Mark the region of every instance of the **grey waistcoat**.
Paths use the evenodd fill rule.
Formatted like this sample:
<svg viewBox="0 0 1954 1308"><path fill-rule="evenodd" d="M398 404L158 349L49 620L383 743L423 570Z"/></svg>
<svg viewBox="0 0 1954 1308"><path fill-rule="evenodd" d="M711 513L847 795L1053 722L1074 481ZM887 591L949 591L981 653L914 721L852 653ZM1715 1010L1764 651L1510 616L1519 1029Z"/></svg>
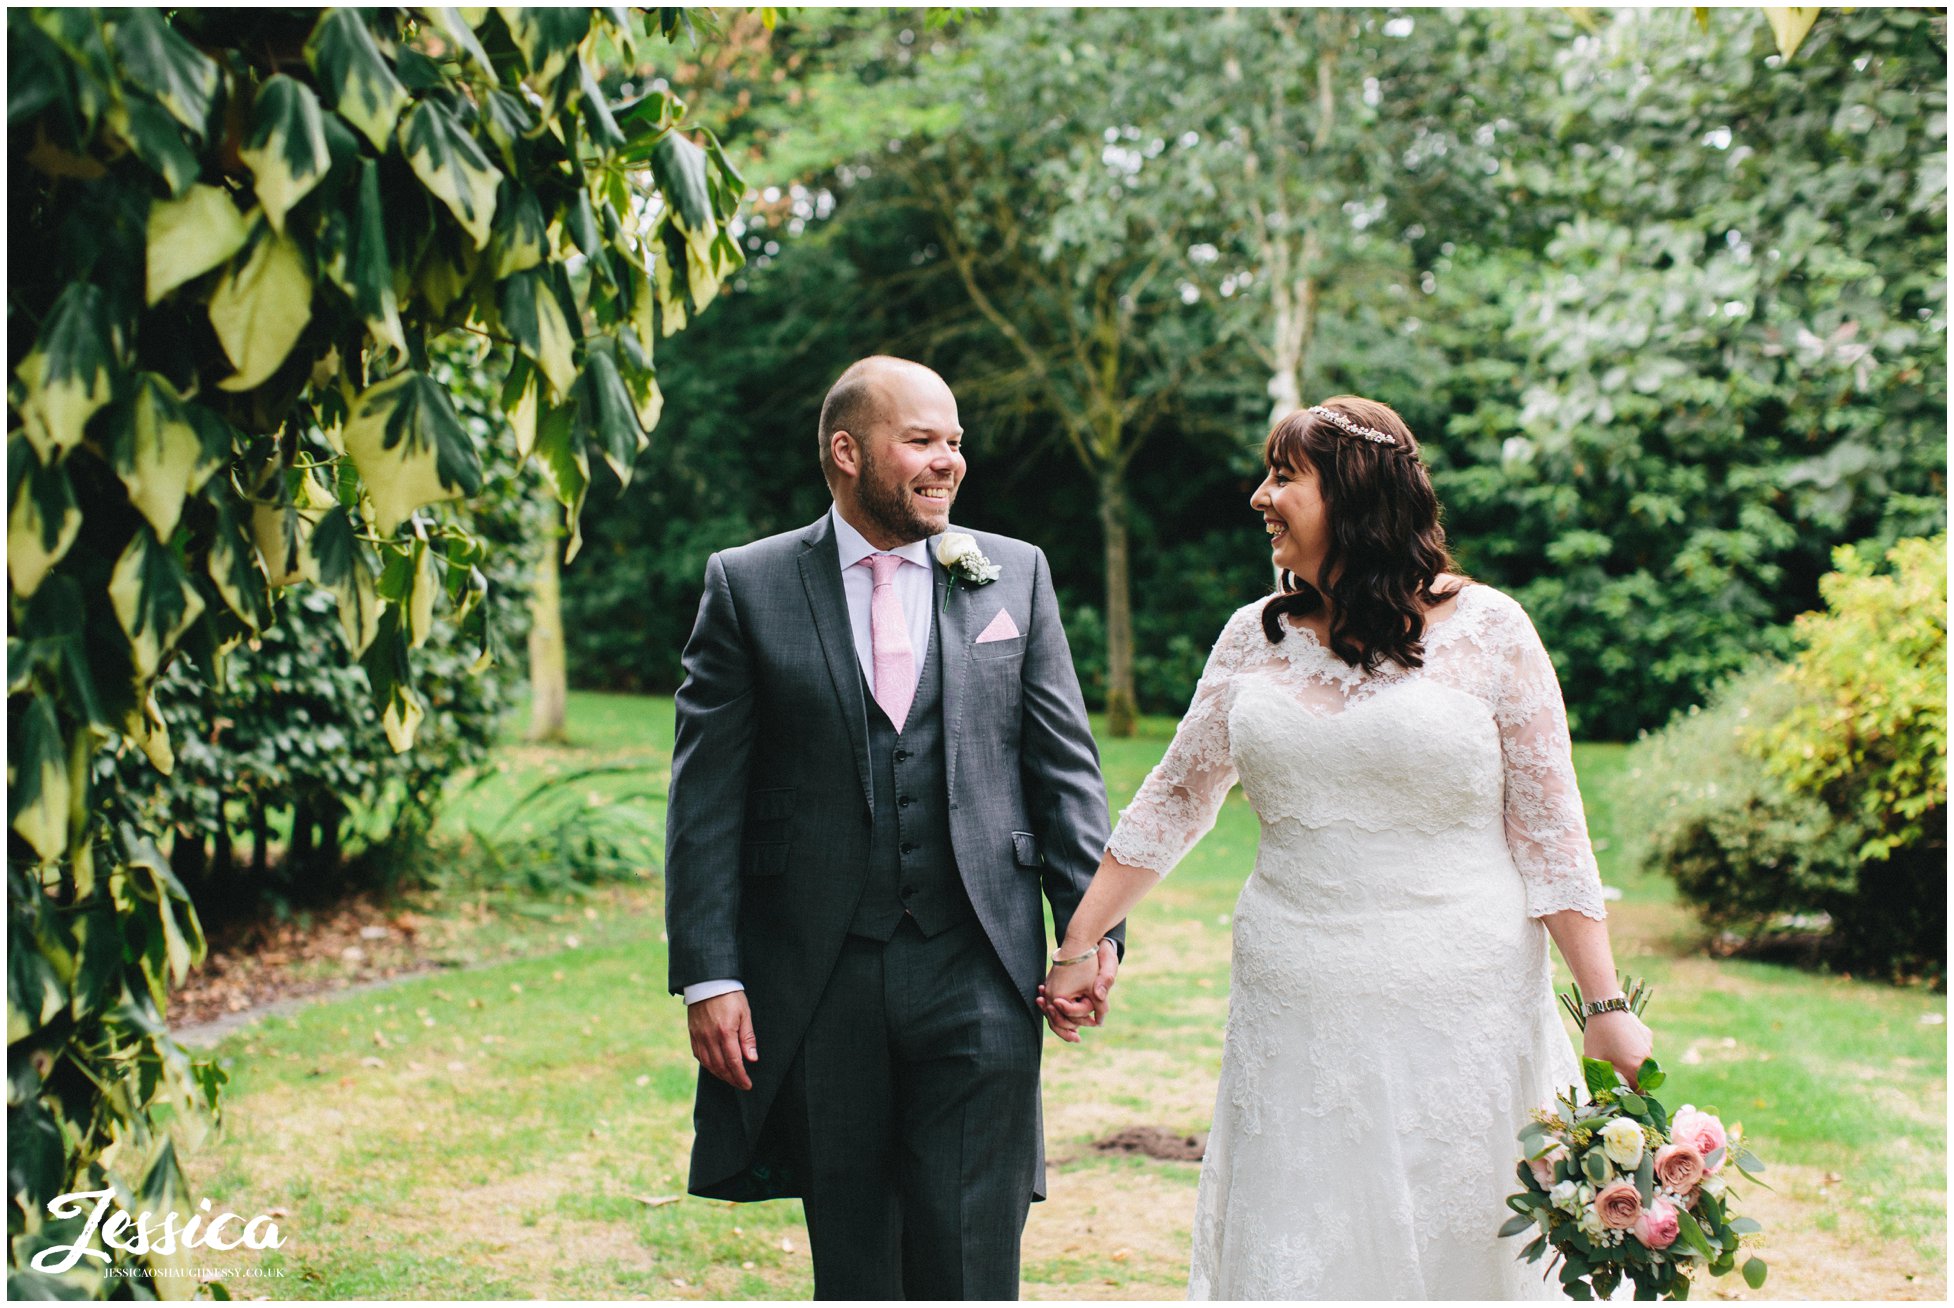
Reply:
<svg viewBox="0 0 1954 1308"><path fill-rule="evenodd" d="M893 935L906 911L926 936L933 936L973 915L955 860L949 824L941 687L940 633L933 631L903 731L899 735L876 702L865 677L870 768L876 797L866 886L849 925L849 933L886 942Z"/></svg>

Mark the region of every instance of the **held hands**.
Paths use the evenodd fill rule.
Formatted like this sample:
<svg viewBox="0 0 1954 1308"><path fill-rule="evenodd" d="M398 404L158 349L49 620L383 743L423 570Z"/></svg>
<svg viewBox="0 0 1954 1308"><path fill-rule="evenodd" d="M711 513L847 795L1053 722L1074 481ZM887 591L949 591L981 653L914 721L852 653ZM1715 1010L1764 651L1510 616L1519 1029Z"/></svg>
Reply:
<svg viewBox="0 0 1954 1308"><path fill-rule="evenodd" d="M1067 1042L1080 1043L1079 1027L1102 1025L1110 1004L1110 991L1116 979L1119 964L1117 947L1109 940L1100 940L1094 959L1053 966L1038 991L1037 1003L1053 1032Z"/></svg>
<svg viewBox="0 0 1954 1308"><path fill-rule="evenodd" d="M1633 1012L1611 1011L1588 1017L1584 1030L1583 1051L1586 1057L1611 1062L1631 1087L1637 1087L1637 1074L1652 1050L1653 1040L1651 1031Z"/></svg>
<svg viewBox="0 0 1954 1308"><path fill-rule="evenodd" d="M739 1090L750 1090L753 1086L744 1064L758 1061L758 1051L747 997L744 991L734 991L696 1002L687 1008L687 1019L692 1049L699 1063L714 1076Z"/></svg>

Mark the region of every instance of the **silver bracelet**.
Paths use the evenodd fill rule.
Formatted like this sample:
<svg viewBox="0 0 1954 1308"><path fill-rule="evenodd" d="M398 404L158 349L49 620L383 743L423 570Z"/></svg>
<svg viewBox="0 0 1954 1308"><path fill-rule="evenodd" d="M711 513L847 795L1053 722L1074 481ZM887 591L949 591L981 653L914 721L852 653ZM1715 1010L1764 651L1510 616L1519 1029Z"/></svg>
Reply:
<svg viewBox="0 0 1954 1308"><path fill-rule="evenodd" d="M1104 942L1104 937L1100 942L1096 942L1090 950L1070 958L1062 958L1054 951L1051 962L1054 967L1076 964L1096 958L1099 952L1099 945Z"/></svg>
<svg viewBox="0 0 1954 1308"><path fill-rule="evenodd" d="M1612 998L1586 1002L1582 1008L1582 1017L1587 1018L1613 1011L1630 1012L1631 1008L1629 999L1625 996L1617 996Z"/></svg>

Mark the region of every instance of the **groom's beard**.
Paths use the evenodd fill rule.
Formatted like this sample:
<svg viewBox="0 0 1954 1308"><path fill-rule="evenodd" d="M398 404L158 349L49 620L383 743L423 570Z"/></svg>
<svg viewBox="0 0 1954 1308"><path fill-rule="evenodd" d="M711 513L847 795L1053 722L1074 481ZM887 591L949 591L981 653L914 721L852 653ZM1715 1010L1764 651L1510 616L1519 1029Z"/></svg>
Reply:
<svg viewBox="0 0 1954 1308"><path fill-rule="evenodd" d="M881 476L881 469L864 447L862 453L862 472L858 484L858 501L863 513L881 532L906 544L927 539L945 529L943 525L930 522L917 509L909 486L890 483ZM951 488L945 503L945 522L949 506L954 501L955 489Z"/></svg>

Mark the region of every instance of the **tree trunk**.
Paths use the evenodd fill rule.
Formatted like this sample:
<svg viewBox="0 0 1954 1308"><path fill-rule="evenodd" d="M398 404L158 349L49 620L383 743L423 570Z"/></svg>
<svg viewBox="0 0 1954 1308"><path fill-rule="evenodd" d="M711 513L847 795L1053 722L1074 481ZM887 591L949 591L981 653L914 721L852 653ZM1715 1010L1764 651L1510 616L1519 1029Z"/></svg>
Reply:
<svg viewBox="0 0 1954 1308"><path fill-rule="evenodd" d="M531 720L527 739L532 742L560 742L566 739L567 668L562 617L558 536L553 530L545 535L537 563L531 606L531 625L529 639L529 667L532 696Z"/></svg>
<svg viewBox="0 0 1954 1308"><path fill-rule="evenodd" d="M1106 710L1110 737L1125 738L1134 735L1136 708L1133 673L1133 638L1129 566L1128 515L1123 461L1115 460L1102 464L1098 471L1100 509L1105 551L1107 658Z"/></svg>

